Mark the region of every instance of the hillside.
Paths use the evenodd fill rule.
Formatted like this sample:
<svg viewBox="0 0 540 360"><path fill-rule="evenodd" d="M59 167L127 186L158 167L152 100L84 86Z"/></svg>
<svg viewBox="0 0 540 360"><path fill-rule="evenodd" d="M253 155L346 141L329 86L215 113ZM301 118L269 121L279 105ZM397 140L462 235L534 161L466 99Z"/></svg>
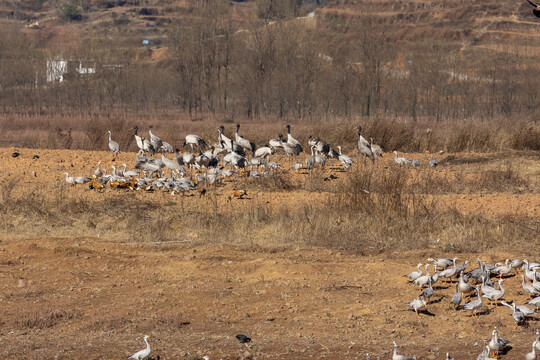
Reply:
<svg viewBox="0 0 540 360"><path fill-rule="evenodd" d="M532 56L537 54L540 43L540 20L533 15L531 5L524 0L506 1L481 0L477 1L457 0L403 1L369 0L361 1L350 0L331 4L318 12L322 22L329 30L339 33L348 33L350 28L361 21L361 17L368 13L374 17L376 22L385 26L389 34L396 42L433 43L443 46L453 45L463 49L474 47L518 52L523 55Z"/></svg>
<svg viewBox="0 0 540 360"><path fill-rule="evenodd" d="M387 35L399 44L405 42L425 44L430 43L458 46L462 48L474 47L490 49L517 51L524 55L534 56L539 48L540 22L532 13L532 7L524 0L502 1L490 0L452 0L448 1L438 0L415 1L411 0L394 1L384 0L344 0L333 1L315 11L320 27L326 29L329 34L345 40L361 22L361 18L367 14L372 15L377 23L387 28ZM0 28L25 33L39 38L45 47L55 42L73 38L74 34L87 34L100 38L122 38L121 43L133 46L140 45L142 39L150 39L150 46L165 46L176 29L188 26L201 15L197 10L206 1L190 0L97 0L56 2L52 1L22 0L0 2ZM246 26L249 21L257 18L257 3L253 1L231 1L226 4L233 28L238 29ZM66 19L68 6L74 6L79 12L74 12L73 21ZM303 15L314 7L309 5L298 10ZM33 29L24 26L32 23L40 24Z"/></svg>
<svg viewBox="0 0 540 360"><path fill-rule="evenodd" d="M197 0L149 0L145 1L133 0L107 0L65 1L59 2L49 1L23 0L21 1L0 1L0 28L27 34L40 40L45 48L59 42L72 39L74 34L82 34L96 38L107 39L126 46L135 46L142 45L142 39L149 40L150 46L161 46L168 43L170 35L179 27L189 26L197 16ZM245 21L252 17L254 3L242 3L232 2L226 5L231 7L230 12L233 26L238 28L244 25Z"/></svg>

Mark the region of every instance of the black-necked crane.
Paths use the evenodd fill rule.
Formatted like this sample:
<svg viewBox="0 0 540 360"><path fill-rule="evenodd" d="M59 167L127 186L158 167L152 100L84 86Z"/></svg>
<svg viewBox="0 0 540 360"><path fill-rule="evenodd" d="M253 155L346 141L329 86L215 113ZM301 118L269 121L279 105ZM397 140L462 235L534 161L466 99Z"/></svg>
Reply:
<svg viewBox="0 0 540 360"><path fill-rule="evenodd" d="M144 138L146 137L141 137L143 144L143 148L141 149L145 152L148 152L153 154L154 156L156 153L156 149L149 141Z"/></svg>
<svg viewBox="0 0 540 360"><path fill-rule="evenodd" d="M198 145L199 149L204 149L207 145L205 141L200 137L196 135L190 134L185 136L185 139L184 146L188 144L192 147L192 152L194 151L193 147Z"/></svg>
<svg viewBox="0 0 540 360"><path fill-rule="evenodd" d="M135 139L136 139L136 143L139 149L144 150L144 145L143 138L141 138L138 134L138 127L139 126L135 125L133 127Z"/></svg>
<svg viewBox="0 0 540 360"><path fill-rule="evenodd" d="M269 140L269 144L272 149L277 150L284 147L283 146L284 141L283 138L283 134L279 133L281 134L278 134L278 138L271 139Z"/></svg>
<svg viewBox="0 0 540 360"><path fill-rule="evenodd" d="M249 150L253 152L255 152L256 148L255 144L246 139L240 135L239 134L240 124L236 124L236 130L235 137L236 143L243 147L244 149Z"/></svg>
<svg viewBox="0 0 540 360"><path fill-rule="evenodd" d="M230 139L224 135L224 127L222 124L219 128L218 126L218 142L223 148L228 149L230 145L231 141L231 139Z"/></svg>
<svg viewBox="0 0 540 360"><path fill-rule="evenodd" d="M287 143L290 144L291 144L297 147L297 150L298 154L302 152L303 150L303 149L299 141L292 137L290 130L290 125L286 125L287 129Z"/></svg>
<svg viewBox="0 0 540 360"><path fill-rule="evenodd" d="M255 157L264 158L266 158L275 153L275 150L270 147L266 146L256 149L254 155Z"/></svg>

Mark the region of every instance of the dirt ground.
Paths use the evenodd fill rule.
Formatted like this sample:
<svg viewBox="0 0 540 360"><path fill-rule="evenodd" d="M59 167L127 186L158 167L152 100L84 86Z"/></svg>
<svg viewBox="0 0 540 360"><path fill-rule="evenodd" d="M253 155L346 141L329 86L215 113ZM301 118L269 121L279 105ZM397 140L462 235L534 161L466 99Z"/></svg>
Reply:
<svg viewBox="0 0 540 360"><path fill-rule="evenodd" d="M133 242L126 238L66 236L53 237L35 233L4 235L0 240L0 357L7 359L121 359L145 346L141 337L147 334L155 356L160 355L161 359L196 359L206 355L213 359L238 359L250 357L257 359L363 359L368 352L376 359L390 359L393 340L399 345L399 352L422 359L443 359L447 351L456 359L475 359L482 350L483 338L489 338L495 325L501 336L508 339L512 348L502 358L519 359L529 352L540 317L536 314L525 327L516 328L509 308L502 306L490 311L485 303L478 318L452 308L449 303L455 287L437 282L428 312L418 316L405 305L419 294L418 288L408 284L403 276L431 257L456 255L460 263L468 259L475 269L477 255L488 263L537 254L532 260L538 261L538 238L530 239L531 248L506 252L440 254L429 248L400 253L390 252L375 256L306 247L215 244L183 242ZM540 156L534 154L458 154L436 170L439 177L465 179L486 171L503 168L511 160L529 185L523 192L519 187L506 191L433 195L439 198L441 206L453 207L465 213L481 213L489 217L510 216L540 218L540 196L539 192ZM24 189L57 190L65 170L78 176L90 174L100 158L110 170L110 153L102 152L40 150L38 161L30 158L38 151L20 148L20 158L11 158L12 149L1 149L2 182L19 177ZM319 195L299 189L291 193L257 191L246 201L226 201L226 196L236 184L230 183L221 189L223 206L240 209L253 200L278 202L293 198L297 201L311 201ZM503 283L508 301L525 304L527 297L521 288L521 276L512 274ZM64 189L87 199L109 196L111 192L97 193L80 186ZM234 336L240 332L254 339L249 349L239 344ZM135 196L159 198L166 202L172 198L168 195L140 192ZM201 206L206 200L193 195L184 199L191 206ZM120 154L119 163L133 164L134 153ZM388 153L376 166L394 166ZM425 160L426 154L408 154Z"/></svg>

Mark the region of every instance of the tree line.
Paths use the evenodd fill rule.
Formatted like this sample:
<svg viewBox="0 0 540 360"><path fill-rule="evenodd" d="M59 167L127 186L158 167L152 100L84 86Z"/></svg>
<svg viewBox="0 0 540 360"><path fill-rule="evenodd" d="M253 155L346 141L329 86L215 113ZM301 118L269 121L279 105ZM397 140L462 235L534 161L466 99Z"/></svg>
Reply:
<svg viewBox="0 0 540 360"><path fill-rule="evenodd" d="M536 80L539 72L536 66L528 64L512 51L498 52L487 50L463 52L451 47L434 44L417 44L397 43L389 30L367 15L346 34L332 34L319 19L294 19L296 2L288 0L280 2L272 1L266 3L274 6L261 7L260 19L241 29L236 28L225 2L203 2L194 21L179 26L170 36L166 57L157 64L144 60L152 50L116 46L114 42L85 38L79 47L58 51L40 48L39 43L18 33L0 34L0 112L7 114L43 115L116 116L158 113L170 109L180 109L192 117L200 117L206 114L218 114L228 117L240 116L255 119L323 119L371 116L429 117L439 120L532 115L537 112L540 89ZM63 58L92 60L96 68L96 74L71 78L61 83L47 83L46 78L46 61L60 54Z"/></svg>

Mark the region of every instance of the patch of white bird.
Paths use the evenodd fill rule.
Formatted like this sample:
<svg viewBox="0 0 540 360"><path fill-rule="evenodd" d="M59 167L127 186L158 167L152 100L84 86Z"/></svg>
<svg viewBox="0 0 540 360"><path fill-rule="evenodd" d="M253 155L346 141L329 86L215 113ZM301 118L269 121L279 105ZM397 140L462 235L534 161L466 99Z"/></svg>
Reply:
<svg viewBox="0 0 540 360"><path fill-rule="evenodd" d="M451 305L457 310L467 311L474 317L489 314L501 305L508 307L512 311L508 312L517 328L526 325L540 307L540 274L536 271L540 270L540 263L532 262L525 259L510 259L492 264L481 261L480 257L477 258L478 267L467 271L468 260L462 266L457 263L458 258L428 258L426 264L418 263L416 269L405 275L409 283L420 287L420 294L406 305L418 315L424 312L433 316L427 309L434 291L432 286L439 278L443 278L446 282L455 282L455 286L436 288L437 292L449 288L453 290L453 295L449 295ZM500 337L495 326L490 341L486 343L478 359L498 358L509 350L508 341ZM510 294L503 286L503 282L513 280L516 286L521 285L522 293L529 296L529 301L525 304L518 304L517 297L520 293ZM536 337L532 343L532 351L525 354L525 359L530 360L537 359L537 351L540 351L540 333L537 329ZM393 359L403 359L402 355L397 355L397 347L394 342L394 354ZM489 299L488 309L482 310L485 304L481 298ZM490 280L498 276L498 289ZM471 301L461 304L464 297L472 297ZM435 269L433 275L429 271L430 265ZM520 276L516 276L520 270L524 272ZM447 296L441 294L440 301ZM505 298L511 298L510 302L503 300ZM443 270L437 273L437 269Z"/></svg>

